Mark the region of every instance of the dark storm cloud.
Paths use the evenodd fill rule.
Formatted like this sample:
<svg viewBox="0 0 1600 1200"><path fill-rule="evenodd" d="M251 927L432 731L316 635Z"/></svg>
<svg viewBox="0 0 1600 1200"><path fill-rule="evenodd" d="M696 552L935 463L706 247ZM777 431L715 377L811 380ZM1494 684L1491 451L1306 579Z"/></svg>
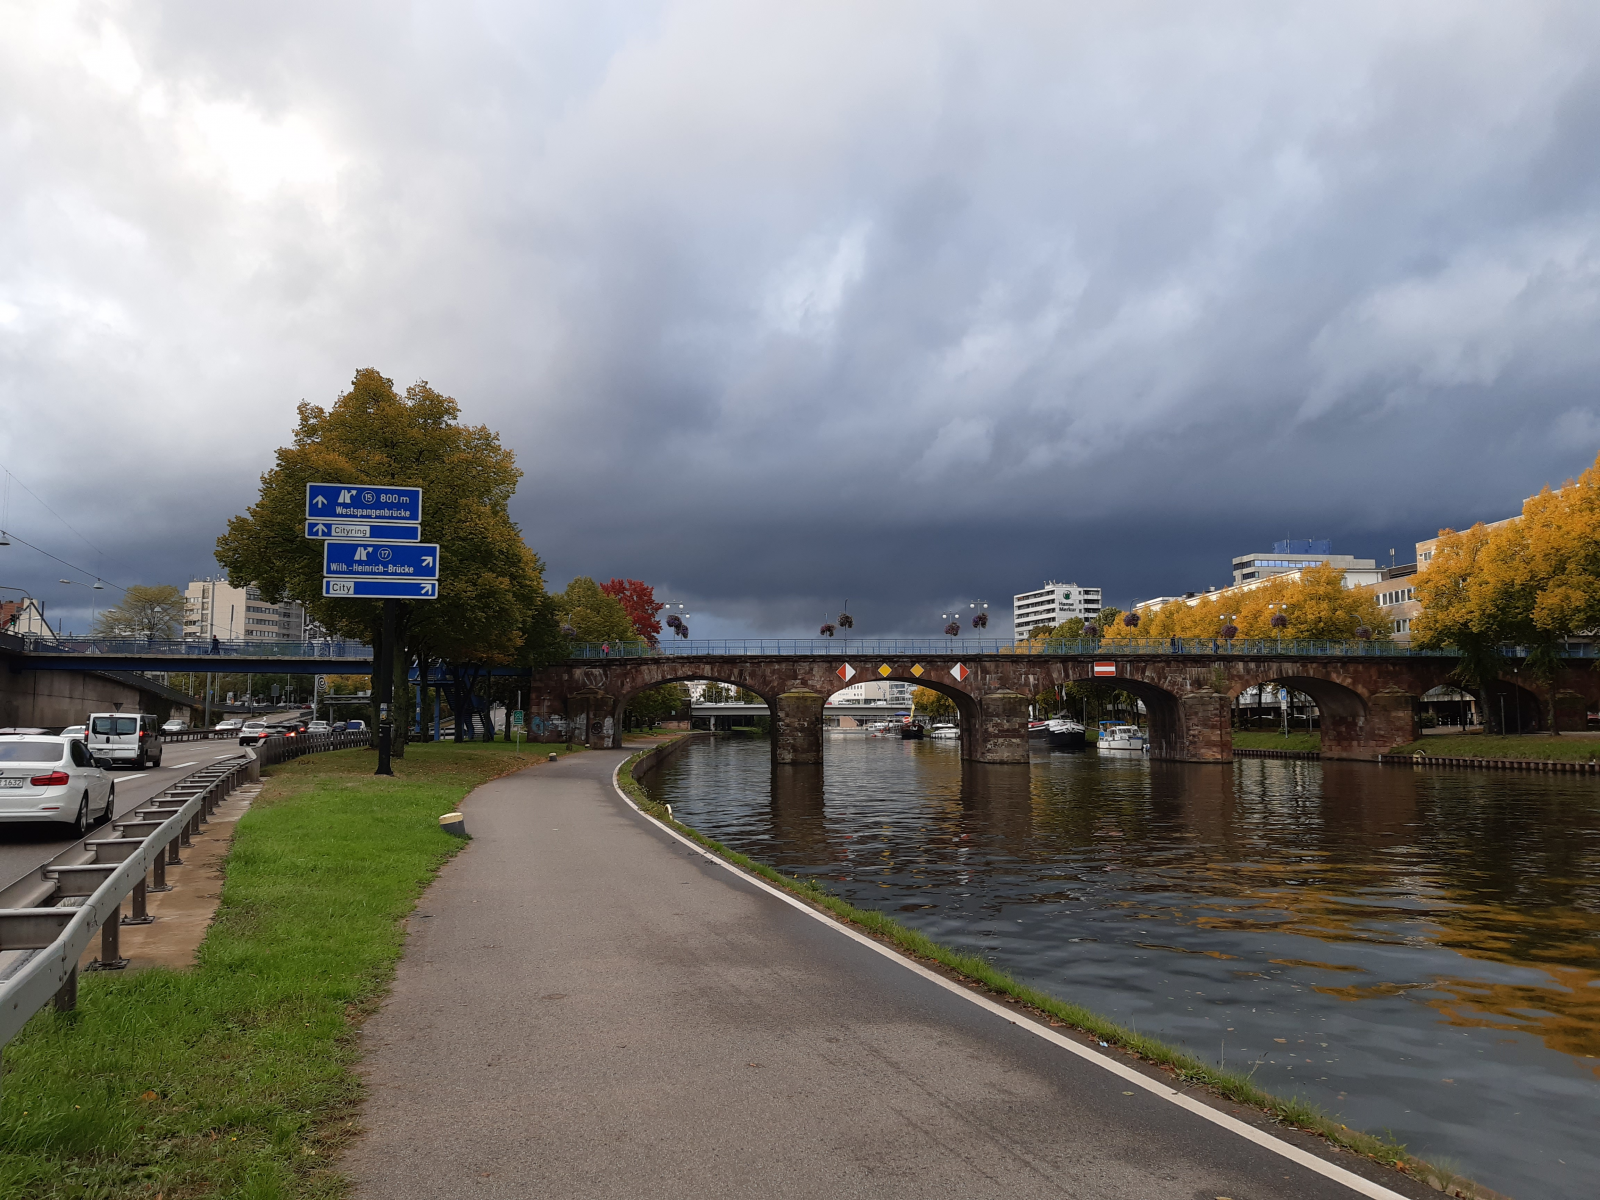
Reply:
<svg viewBox="0 0 1600 1200"><path fill-rule="evenodd" d="M359 365L432 382L502 433L528 471L516 510L557 585L575 573L640 576L695 605L703 629L802 630L849 598L862 632L929 629L954 600L1006 601L1046 576L1099 585L1116 601L1225 582L1228 558L1283 536L1332 536L1340 550L1383 557L1444 525L1507 515L1526 492L1581 469L1600 447L1596 53L1600 16L1582 4L811 4L661 3L656 4L411 6L400 21L390 6L14 5L3 10L0 331L5 463L121 558L119 582L167 580L210 569L209 546L286 436L297 399L330 400ZM58 449L64 433L91 446L88 469Z"/></svg>

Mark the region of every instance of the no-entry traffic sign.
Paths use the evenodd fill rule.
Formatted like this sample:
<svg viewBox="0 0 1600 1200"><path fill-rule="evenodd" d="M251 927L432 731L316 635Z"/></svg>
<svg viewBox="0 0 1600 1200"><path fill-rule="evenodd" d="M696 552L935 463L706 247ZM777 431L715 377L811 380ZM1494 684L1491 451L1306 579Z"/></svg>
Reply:
<svg viewBox="0 0 1600 1200"><path fill-rule="evenodd" d="M1093 674L1096 676L1114 676L1117 674L1116 663L1109 661L1096 661L1093 665Z"/></svg>

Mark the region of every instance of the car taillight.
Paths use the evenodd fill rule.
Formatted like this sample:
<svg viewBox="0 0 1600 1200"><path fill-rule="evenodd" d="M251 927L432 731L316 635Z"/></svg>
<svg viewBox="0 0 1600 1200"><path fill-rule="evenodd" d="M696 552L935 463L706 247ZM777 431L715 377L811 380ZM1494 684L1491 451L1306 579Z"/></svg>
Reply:
<svg viewBox="0 0 1600 1200"><path fill-rule="evenodd" d="M70 783L70 776L62 771L55 771L50 773L35 776L31 778L30 783L34 786L44 787L65 785Z"/></svg>
<svg viewBox="0 0 1600 1200"><path fill-rule="evenodd" d="M146 731L141 729L139 732L139 737L141 741L145 739L146 735Z"/></svg>

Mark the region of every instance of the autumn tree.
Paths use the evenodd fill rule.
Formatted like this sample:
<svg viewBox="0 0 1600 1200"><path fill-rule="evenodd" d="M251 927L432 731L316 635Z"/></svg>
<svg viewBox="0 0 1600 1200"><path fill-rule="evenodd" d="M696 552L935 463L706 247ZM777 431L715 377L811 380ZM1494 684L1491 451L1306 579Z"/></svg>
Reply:
<svg viewBox="0 0 1600 1200"><path fill-rule="evenodd" d="M954 719L958 713L954 699L943 693L926 687L918 687L914 689L912 698L914 709L919 713L933 720Z"/></svg>
<svg viewBox="0 0 1600 1200"><path fill-rule="evenodd" d="M590 577L580 576L571 581L566 589L555 598L555 607L564 635L573 642L614 643L634 640L640 636L622 602L608 593Z"/></svg>
<svg viewBox="0 0 1600 1200"><path fill-rule="evenodd" d="M126 589L119 604L98 613L93 629L97 636L151 636L163 638L176 638L181 630L184 611L184 595L177 587L170 585L133 585Z"/></svg>
<svg viewBox="0 0 1600 1200"><path fill-rule="evenodd" d="M654 598L653 587L638 580L612 578L608 583L599 585L601 591L617 600L622 606L627 615L636 634L654 647L658 646L662 627L658 615L665 606Z"/></svg>
<svg viewBox="0 0 1600 1200"><path fill-rule="evenodd" d="M383 601L322 597L323 543L304 537L305 484L319 481L423 488L422 540L441 544L441 576L437 600L399 602L395 672L403 689L408 662L467 661L488 665L545 661L561 652L553 610L544 591L541 560L525 545L507 507L521 476L513 454L488 427L462 425L458 403L420 381L398 395L391 381L369 367L356 373L350 389L327 408L302 402L292 444L277 451L275 466L262 476L260 496L246 515L233 518L218 543L217 558L235 586L257 585L268 603L289 598L303 603L312 619L335 634L362 639L380 649Z"/></svg>

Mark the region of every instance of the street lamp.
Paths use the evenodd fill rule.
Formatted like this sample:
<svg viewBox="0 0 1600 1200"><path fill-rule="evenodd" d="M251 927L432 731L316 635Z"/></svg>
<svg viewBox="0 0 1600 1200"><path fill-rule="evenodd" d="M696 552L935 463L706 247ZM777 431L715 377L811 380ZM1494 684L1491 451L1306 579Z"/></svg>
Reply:
<svg viewBox="0 0 1600 1200"><path fill-rule="evenodd" d="M686 611L686 604L679 602L671 602L663 604L663 608L667 613L664 623L667 628L671 629L681 637L685 638L689 636L687 621L690 614Z"/></svg>
<svg viewBox="0 0 1600 1200"><path fill-rule="evenodd" d="M63 578L58 581L63 585L76 586L84 586L93 590L104 590L104 584L97 578L92 586L81 582ZM91 627L90 631L91 637L96 619L96 607L92 597L91 602Z"/></svg>

